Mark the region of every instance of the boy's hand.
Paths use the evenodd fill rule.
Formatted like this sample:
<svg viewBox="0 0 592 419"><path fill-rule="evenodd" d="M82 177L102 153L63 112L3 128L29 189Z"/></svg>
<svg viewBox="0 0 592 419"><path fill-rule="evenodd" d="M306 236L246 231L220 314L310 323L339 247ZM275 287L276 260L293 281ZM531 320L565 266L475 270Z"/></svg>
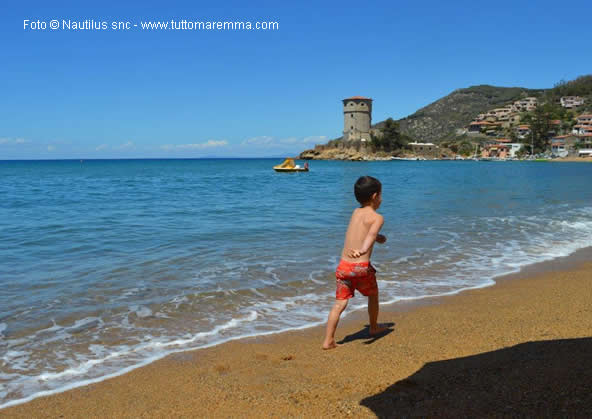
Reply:
<svg viewBox="0 0 592 419"><path fill-rule="evenodd" d="M387 240L386 236L382 235L383 234L378 234L376 238L376 242L379 242L377 243L382 244L386 242Z"/></svg>
<svg viewBox="0 0 592 419"><path fill-rule="evenodd" d="M357 258L361 256L365 253L360 250L356 249L348 249L347 254L348 257L353 258Z"/></svg>

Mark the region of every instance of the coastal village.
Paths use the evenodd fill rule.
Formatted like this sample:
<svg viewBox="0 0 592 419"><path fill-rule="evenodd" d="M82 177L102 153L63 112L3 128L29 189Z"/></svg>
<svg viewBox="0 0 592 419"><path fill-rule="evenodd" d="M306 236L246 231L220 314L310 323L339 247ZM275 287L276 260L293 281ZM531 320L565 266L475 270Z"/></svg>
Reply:
<svg viewBox="0 0 592 419"><path fill-rule="evenodd" d="M481 113L469 125L466 129L466 133L472 135L492 137L485 141L481 149L480 157L484 159L516 159L526 154L535 154L528 150L532 146L531 139L533 135L530 124L521 124L521 113L536 111L538 99L534 97L526 97L504 107L493 109L485 113ZM592 156L592 114L576 114L571 121L555 119L549 121L548 133L550 149L546 150L547 157L566 157L570 156L585 157ZM580 107L585 104L585 99L578 96L565 96L560 98L560 104L563 108L576 111ZM503 137L509 133L511 138Z"/></svg>
<svg viewBox="0 0 592 419"><path fill-rule="evenodd" d="M422 142L398 133L398 123L390 119L380 124L372 125L373 98L360 96L349 97L342 100L344 121L342 137L301 153L299 159L369 160L482 160L488 161L526 160L575 160L592 157L592 112L589 105L590 100L582 96L567 95L545 100L532 96L527 96L480 113L467 125L456 129L455 137L458 141Z"/></svg>

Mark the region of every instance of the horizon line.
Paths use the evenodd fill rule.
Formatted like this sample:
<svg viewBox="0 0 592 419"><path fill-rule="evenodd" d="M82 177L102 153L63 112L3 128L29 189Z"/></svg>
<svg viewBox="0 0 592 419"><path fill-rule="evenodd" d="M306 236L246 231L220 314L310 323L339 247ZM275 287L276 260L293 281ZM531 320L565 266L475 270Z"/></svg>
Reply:
<svg viewBox="0 0 592 419"><path fill-rule="evenodd" d="M196 160L241 159L283 159L288 158L300 160L305 160L298 157L274 156L241 156L223 157L214 156L210 157L139 157L117 158L46 158L12 159L0 159L0 162L29 161L92 161L115 160Z"/></svg>

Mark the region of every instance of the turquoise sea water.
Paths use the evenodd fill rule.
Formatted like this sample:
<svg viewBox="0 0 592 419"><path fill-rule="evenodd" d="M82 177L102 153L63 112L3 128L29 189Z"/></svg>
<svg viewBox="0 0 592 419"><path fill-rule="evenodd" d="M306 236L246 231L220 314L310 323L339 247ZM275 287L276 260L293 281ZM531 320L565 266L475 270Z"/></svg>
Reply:
<svg viewBox="0 0 592 419"><path fill-rule="evenodd" d="M382 302L389 302L454 293L464 289L492 285L494 276L518 270L525 265L569 254L592 243L592 165L521 162L336 162L312 161L310 173L276 173L270 168L280 160L249 159L241 160L0 161L0 407L117 374L176 351L207 346L235 338L309 326L324 322L334 295L334 274L350 213L356 206L352 186L359 176L369 174L382 180L385 245L376 245L372 261L377 268ZM352 308L365 307L363 298L355 297Z"/></svg>

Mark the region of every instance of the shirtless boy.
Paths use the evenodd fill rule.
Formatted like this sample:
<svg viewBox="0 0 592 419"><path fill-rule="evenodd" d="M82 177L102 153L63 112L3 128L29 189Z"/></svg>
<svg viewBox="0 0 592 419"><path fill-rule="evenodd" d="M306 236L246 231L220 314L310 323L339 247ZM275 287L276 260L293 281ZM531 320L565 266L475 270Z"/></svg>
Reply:
<svg viewBox="0 0 592 419"><path fill-rule="evenodd" d="M348 304L348 300L354 296L354 290L358 290L363 295L368 297L368 308L370 327L370 335L376 335L387 329L377 324L379 308L378 290L375 275L376 271L370 262L374 242L385 243L387 238L379 233L384 221L383 217L376 212L382 202L381 183L375 178L368 176L363 176L358 179L354 186L354 194L361 207L354 210L349 223L340 262L336 270L336 300L329 314L326 330L326 335L322 347L324 349L332 349L336 347L334 336L341 314Z"/></svg>

